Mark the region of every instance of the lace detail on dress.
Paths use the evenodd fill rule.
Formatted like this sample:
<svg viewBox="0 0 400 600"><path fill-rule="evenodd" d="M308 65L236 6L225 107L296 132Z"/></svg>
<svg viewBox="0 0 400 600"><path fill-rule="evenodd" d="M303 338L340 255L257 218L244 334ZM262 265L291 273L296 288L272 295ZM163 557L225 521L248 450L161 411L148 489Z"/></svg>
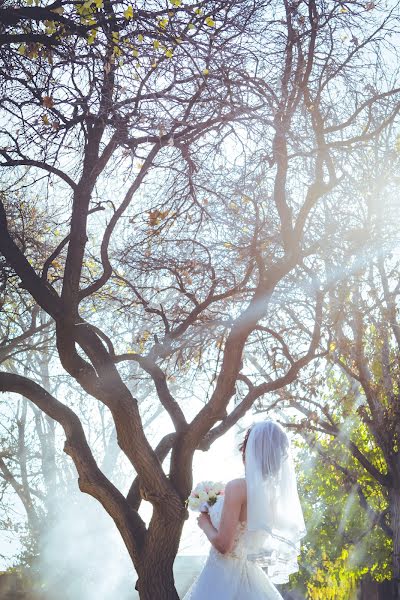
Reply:
<svg viewBox="0 0 400 600"><path fill-rule="evenodd" d="M215 555L219 558L227 558L225 559L234 558L240 559L246 558L247 554L244 545L245 536L247 529L247 522L239 522L234 539L234 543L230 552L223 555L212 546L210 550L210 555ZM224 503L224 496L220 496L215 504L211 507L209 512L211 521L213 525L216 529L219 529Z"/></svg>

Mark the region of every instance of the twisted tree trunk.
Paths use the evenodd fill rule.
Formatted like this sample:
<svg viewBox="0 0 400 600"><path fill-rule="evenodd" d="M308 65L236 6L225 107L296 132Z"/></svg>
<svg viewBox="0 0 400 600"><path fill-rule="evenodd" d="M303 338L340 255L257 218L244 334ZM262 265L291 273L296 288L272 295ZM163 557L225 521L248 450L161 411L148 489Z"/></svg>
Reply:
<svg viewBox="0 0 400 600"><path fill-rule="evenodd" d="M147 539L139 562L135 565L138 576L138 580L136 586L141 600L180 600L174 583L173 566L178 549L183 525L185 519L184 514L166 520L161 514L154 514L149 526Z"/></svg>

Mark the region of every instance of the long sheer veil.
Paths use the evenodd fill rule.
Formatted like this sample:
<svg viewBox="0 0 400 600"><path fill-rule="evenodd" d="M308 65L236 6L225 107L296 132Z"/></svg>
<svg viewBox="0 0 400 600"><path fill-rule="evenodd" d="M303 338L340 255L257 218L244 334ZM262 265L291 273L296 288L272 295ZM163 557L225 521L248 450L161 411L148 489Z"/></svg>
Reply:
<svg viewBox="0 0 400 600"><path fill-rule="evenodd" d="M300 540L306 533L304 520L297 489L296 477L288 438L282 427L274 421L265 421L253 425L247 440L245 451L245 472L247 488L247 529L246 540L248 559L258 562L266 571L274 583L287 583L290 574L298 571L298 556L300 552Z"/></svg>

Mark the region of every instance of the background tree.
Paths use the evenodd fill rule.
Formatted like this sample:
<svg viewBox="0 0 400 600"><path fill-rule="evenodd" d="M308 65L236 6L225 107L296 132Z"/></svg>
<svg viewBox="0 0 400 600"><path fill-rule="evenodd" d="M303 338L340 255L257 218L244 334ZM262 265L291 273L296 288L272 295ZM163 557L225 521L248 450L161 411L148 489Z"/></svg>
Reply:
<svg viewBox="0 0 400 600"><path fill-rule="evenodd" d="M315 502L318 495L324 522L335 515L329 495L331 489L347 489L348 497L338 502L340 526L332 547L321 539L321 544L330 558L337 559L343 545L351 548L350 561L367 568L373 578L389 577L388 556L390 552L394 584L393 597L398 598L399 587L398 464L398 344L399 338L398 305L399 288L398 235L393 223L393 214L397 207L398 164L397 134L395 127L372 146L368 145L353 157L358 164L359 176L354 170L350 188L353 200L362 201L365 210L358 210L358 224L341 249L330 250L329 259L325 264L327 281L331 289L327 297L327 315L331 337L326 365L320 364L299 389L286 395L286 402L303 413L303 421L291 426L301 432L309 447L317 451L317 465L313 471L329 473L329 486L326 477L312 493ZM349 251L355 257L349 260ZM360 505L364 513L359 515Z"/></svg>

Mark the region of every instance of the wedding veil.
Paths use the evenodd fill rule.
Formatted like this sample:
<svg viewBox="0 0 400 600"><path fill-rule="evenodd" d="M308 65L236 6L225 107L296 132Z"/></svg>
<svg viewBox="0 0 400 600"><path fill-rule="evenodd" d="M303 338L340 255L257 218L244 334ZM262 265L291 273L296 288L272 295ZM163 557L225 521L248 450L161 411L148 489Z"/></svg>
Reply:
<svg viewBox="0 0 400 600"><path fill-rule="evenodd" d="M247 488L247 527L246 542L248 558L260 564L266 571L273 583L287 583L290 574L298 571L297 558L300 552L300 540L306 533L303 515L298 495L295 472L290 450L289 439L281 426L272 420L254 424L250 431L245 448L245 472Z"/></svg>

